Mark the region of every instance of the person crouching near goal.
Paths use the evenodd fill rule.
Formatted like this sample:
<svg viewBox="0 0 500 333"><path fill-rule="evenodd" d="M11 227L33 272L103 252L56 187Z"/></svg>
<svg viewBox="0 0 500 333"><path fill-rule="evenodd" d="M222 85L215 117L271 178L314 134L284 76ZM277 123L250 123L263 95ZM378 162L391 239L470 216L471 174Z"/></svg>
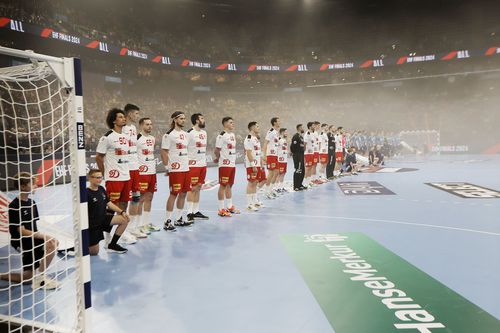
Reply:
<svg viewBox="0 0 500 333"><path fill-rule="evenodd" d="M152 231L156 232L161 230L159 227L150 222L151 207L154 194L157 190L156 161L154 154L156 140L152 134L152 123L151 119L146 117L139 120L139 124L141 131L137 138L137 152L139 164L139 186L141 194L138 209L138 213L141 218L140 225L142 226L140 231L149 235Z"/></svg>
<svg viewBox="0 0 500 333"><path fill-rule="evenodd" d="M234 120L230 117L225 117L222 119L222 123L224 130L217 136L214 153L215 157L213 161L218 164L219 178L218 203L218 215L222 217L229 217L233 214L239 214L240 210L236 209L232 201L232 187L234 183L236 167L236 140L234 132Z"/></svg>
<svg viewBox="0 0 500 333"><path fill-rule="evenodd" d="M103 231L108 230L114 225L118 226L111 240L107 246L107 252L126 253L127 249L118 244L119 239L125 230L130 219L125 210L112 203L106 191L101 185L103 177L101 171L97 169L91 169L88 174L89 187L87 189L88 214L89 226L89 251L90 255L98 255L99 251L99 242L104 239ZM116 215L107 213L112 210Z"/></svg>
<svg viewBox="0 0 500 333"><path fill-rule="evenodd" d="M166 173L169 177L170 194L167 200L166 206L167 216L164 225L164 230L169 231L175 231L177 226L181 227L191 225L192 221L184 221L183 216L184 205L187 193L190 189L188 150L188 143L189 141L187 133L183 129L186 119L185 114L181 111L175 111L171 117L172 121L170 130L162 137L161 152L162 161L166 169ZM177 205L175 225L172 224L174 205Z"/></svg>
<svg viewBox="0 0 500 333"><path fill-rule="evenodd" d="M10 203L8 208L9 230L11 242L11 246L20 252L22 256L22 263L23 269L22 273L12 273L0 274L0 279L16 283L24 283L32 280L32 286L33 290L40 288L47 290L57 289L59 285L57 281L49 278L45 274L46 270L54 258L58 245L58 241L52 236L42 233L38 229L37 224L39 220L39 215L36 202L28 197L36 190L36 179L30 173L22 172L15 176L15 188L19 190L19 195Z"/></svg>
<svg viewBox="0 0 500 333"><path fill-rule="evenodd" d="M262 154L259 136L260 129L258 123L253 121L248 124L249 133L244 141L245 157L245 165L247 172L247 178L248 182L246 194L247 194L247 210L252 211L258 211L260 204L257 198L257 189L258 183L262 183L265 179L265 172L261 165Z"/></svg>

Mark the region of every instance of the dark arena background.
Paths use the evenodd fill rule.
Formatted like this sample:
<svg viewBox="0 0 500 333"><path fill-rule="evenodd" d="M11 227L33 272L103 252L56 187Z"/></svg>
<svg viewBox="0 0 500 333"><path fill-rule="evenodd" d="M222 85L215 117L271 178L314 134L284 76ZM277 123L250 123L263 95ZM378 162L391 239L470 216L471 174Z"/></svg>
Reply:
<svg viewBox="0 0 500 333"><path fill-rule="evenodd" d="M0 332L192 332L417 333L500 333L500 48L499 1L433 0L85 0L1 0L0 5L0 46L52 56L80 59L83 89L83 117L86 172L99 167L98 143L109 129L105 122L108 110L132 103L140 108L139 116L151 118L158 181L149 218L160 230L125 246L127 254L110 253L103 239L100 254L79 262L89 250L84 237L70 235L74 227L78 235L88 224L72 217L71 187L85 186L71 176L70 142L60 138L67 126L64 97L55 105L54 96L33 84L37 93L26 93L30 83L19 83L17 89L0 73L0 275L22 271L21 255L12 248L8 204L20 194L12 181L21 170L35 174L38 189L32 196L38 204L40 229L58 239L61 263L46 272L63 286L52 291L0 280ZM198 208L209 218L170 232L162 229L168 216L164 206L173 187L160 156L162 139L170 128L175 110L186 114L185 131L191 128L191 115L201 113L205 120L207 173ZM351 147L357 160L353 170L347 161L329 178L320 174L297 185L296 155L290 150L297 125L313 121L342 129L343 158ZM248 204L245 138L250 134L246 125L255 120L260 126L260 142L264 148L272 117L280 117L280 128L287 128L286 174L279 185L264 185L256 191L262 205ZM219 185L216 139L224 129L221 122L227 115L235 119L236 173L231 202L242 213L222 218L217 196ZM0 52L0 68L8 68L32 62ZM82 291L66 280L81 269L90 280ZM32 116L38 99L42 116ZM76 309L67 305L72 296L77 299ZM46 116L47 107L52 109L50 121ZM186 202L182 217L190 210Z"/></svg>

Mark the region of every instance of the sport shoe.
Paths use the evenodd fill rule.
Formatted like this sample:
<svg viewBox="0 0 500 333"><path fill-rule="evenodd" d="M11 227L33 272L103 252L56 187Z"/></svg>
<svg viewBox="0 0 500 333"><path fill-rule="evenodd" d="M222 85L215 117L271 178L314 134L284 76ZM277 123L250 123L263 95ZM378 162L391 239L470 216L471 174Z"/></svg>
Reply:
<svg viewBox="0 0 500 333"><path fill-rule="evenodd" d="M114 244L110 243L108 246L107 251L109 252L122 254L127 252L128 251L127 249L123 247L118 244Z"/></svg>
<svg viewBox="0 0 500 333"><path fill-rule="evenodd" d="M136 237L135 237L132 235L127 231L126 231L121 235L120 240L120 242L128 245L135 244L137 241Z"/></svg>
<svg viewBox="0 0 500 333"><path fill-rule="evenodd" d="M135 228L130 231L130 233L131 235L137 238L146 238L147 236L147 234L142 233L139 228Z"/></svg>
<svg viewBox="0 0 500 333"><path fill-rule="evenodd" d="M194 217L194 213L190 213L188 214L187 215L187 222L191 222L191 224L193 224L195 219Z"/></svg>
<svg viewBox="0 0 500 333"><path fill-rule="evenodd" d="M59 287L59 283L55 280L49 278L44 275L38 275L33 278L32 287L33 290L40 289L38 288L42 288L45 290L53 290L58 288Z"/></svg>
<svg viewBox="0 0 500 333"><path fill-rule="evenodd" d="M150 235L151 233L151 231L148 226L142 226L140 229L141 232L147 235Z"/></svg>
<svg viewBox="0 0 500 333"><path fill-rule="evenodd" d="M199 211L195 213L194 212L194 217L195 219L199 219L208 220L209 218L209 217L203 214Z"/></svg>
<svg viewBox="0 0 500 333"><path fill-rule="evenodd" d="M257 211L259 210L255 205L251 204L249 205L248 205L246 209L249 211Z"/></svg>
<svg viewBox="0 0 500 333"><path fill-rule="evenodd" d="M265 207L264 203L259 200L260 201L258 201L255 203L254 204L255 207L259 208L263 208Z"/></svg>
<svg viewBox="0 0 500 333"><path fill-rule="evenodd" d="M172 232L176 231L176 229L172 223L170 219L168 219L164 224L164 225L163 229L167 231L172 231Z"/></svg>
<svg viewBox="0 0 500 333"><path fill-rule="evenodd" d="M239 214L241 213L240 210L236 209L234 205L232 206L227 209L231 214Z"/></svg>
<svg viewBox="0 0 500 333"><path fill-rule="evenodd" d="M150 224L145 227L149 228L147 229L153 232L157 232L161 230L161 228L157 226L150 223Z"/></svg>
<svg viewBox="0 0 500 333"><path fill-rule="evenodd" d="M230 217L232 216L230 212L226 209L221 209L218 211L218 215L222 217Z"/></svg>
<svg viewBox="0 0 500 333"><path fill-rule="evenodd" d="M272 193L268 193L264 196L268 199L275 199L276 197L277 196Z"/></svg>
<svg viewBox="0 0 500 333"><path fill-rule="evenodd" d="M176 226L183 227L188 226L194 223L195 222L192 222L188 220L189 221L184 221L182 217L179 218L179 219L174 222L175 227Z"/></svg>

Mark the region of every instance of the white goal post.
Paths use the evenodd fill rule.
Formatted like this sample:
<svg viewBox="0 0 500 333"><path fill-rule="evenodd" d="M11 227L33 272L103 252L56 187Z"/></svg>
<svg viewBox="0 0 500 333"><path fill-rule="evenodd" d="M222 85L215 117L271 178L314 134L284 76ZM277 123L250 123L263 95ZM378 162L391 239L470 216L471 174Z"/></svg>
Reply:
<svg viewBox="0 0 500 333"><path fill-rule="evenodd" d="M8 203L19 194L12 184L16 173L29 171L37 180L40 193L35 200L40 216L40 224L45 221L46 227L53 228L61 250L53 259L52 270L47 270L47 274L60 283L61 287L54 291L40 290L27 284L0 281L0 331L39 332L88 332L91 303L90 268L86 182L85 144L81 65L80 58L61 58L8 48L0 46L0 57L13 60L9 66L0 68L0 139L3 144L0 153L0 274L22 271L26 265L19 265L21 254L10 246L8 211ZM55 176L54 169L61 166L69 169L69 175ZM60 308L71 309L71 316L58 314ZM62 232L59 221L69 227Z"/></svg>

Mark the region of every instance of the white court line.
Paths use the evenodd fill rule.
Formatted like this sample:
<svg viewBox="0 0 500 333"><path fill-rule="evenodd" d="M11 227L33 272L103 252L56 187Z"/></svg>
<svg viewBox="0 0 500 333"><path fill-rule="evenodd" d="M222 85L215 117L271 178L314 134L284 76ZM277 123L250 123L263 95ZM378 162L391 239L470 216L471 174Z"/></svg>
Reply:
<svg viewBox="0 0 500 333"><path fill-rule="evenodd" d="M500 233L491 232L471 229L464 228L460 228L427 224L400 221L392 220L376 219L362 218L353 217L333 216L309 215L289 214L283 214L259 212L252 212L247 215L262 215L279 216L292 217L313 218L336 219L341 219L359 221L367 221L384 223L416 226L448 230L468 232L496 236L500 236ZM165 211L162 209L153 209L153 211ZM216 213L216 211L205 210L207 212Z"/></svg>

